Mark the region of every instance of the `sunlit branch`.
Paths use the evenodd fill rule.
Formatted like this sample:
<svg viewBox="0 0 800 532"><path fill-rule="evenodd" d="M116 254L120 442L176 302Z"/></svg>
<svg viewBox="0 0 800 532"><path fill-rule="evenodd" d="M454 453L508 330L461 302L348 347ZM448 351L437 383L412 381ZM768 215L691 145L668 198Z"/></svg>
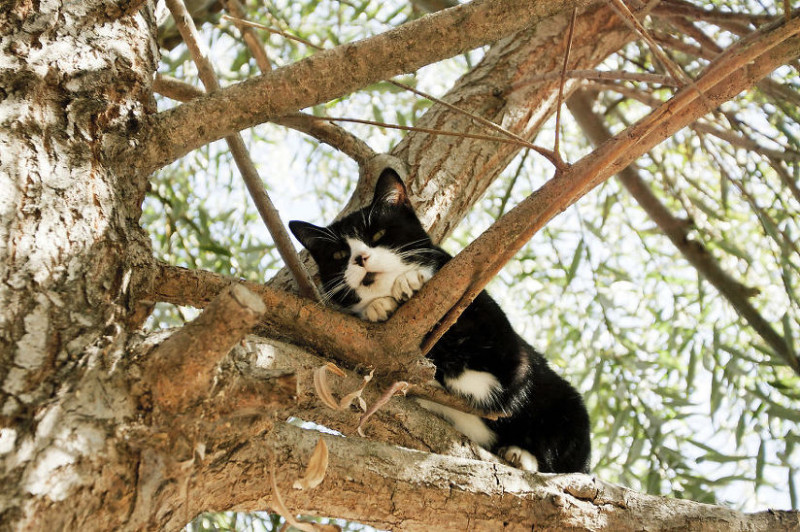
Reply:
<svg viewBox="0 0 800 532"><path fill-rule="evenodd" d="M262 219L270 233L283 260L293 274L301 295L319 301L319 293L304 266L299 259L278 212L265 189L262 181L249 155L243 140L237 132L225 138L241 175ZM205 51L200 48L199 36L192 20L182 0L167 0L167 4L198 68L199 75L208 91L217 91L220 87L210 62Z"/></svg>

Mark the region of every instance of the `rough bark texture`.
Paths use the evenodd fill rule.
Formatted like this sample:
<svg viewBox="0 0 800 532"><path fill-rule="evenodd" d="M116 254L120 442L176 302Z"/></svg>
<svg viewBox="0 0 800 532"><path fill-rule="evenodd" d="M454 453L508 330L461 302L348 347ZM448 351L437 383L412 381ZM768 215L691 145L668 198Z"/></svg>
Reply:
<svg viewBox="0 0 800 532"><path fill-rule="evenodd" d="M4 119L0 133L0 310L0 423L2 427L0 523L22 529L47 529L80 524L86 515L98 512L111 517L107 526L122 520L134 493L128 487L135 482L136 470L124 455L116 432L137 414L125 375L115 370L125 355L132 271L152 259L148 241L137 224L148 176L109 169L100 149L104 134L112 128L132 135L155 106L148 85L157 62L153 41L154 24L149 8L130 14L115 3L102 1L66 2L45 0L38 2L6 2L0 9L0 46L3 68L0 72L0 115Z"/></svg>
<svg viewBox="0 0 800 532"><path fill-rule="evenodd" d="M369 442L353 436L359 412L323 407L314 393L313 372L326 360L291 346L261 341L236 343L250 321L263 310L259 302L225 295L188 329L145 336L135 332L137 304L146 303L161 272L137 223L150 168L252 119L272 116L268 101L248 119L188 138L171 139L165 131L148 140L140 129L158 123L197 129L192 112L217 103L247 104L226 98L274 82L267 95L293 90L302 79L265 78L203 98L203 102L156 118L150 88L156 66L155 27L150 2L23 0L0 5L0 116L4 117L0 135L0 364L0 529L143 530L180 528L201 510L262 509L271 506L270 464L274 456L278 484L291 507L298 512L333 514L398 529L603 528L779 529L797 527L797 514L766 513L749 516L721 508L638 495L579 475L556 478L529 475L504 466L405 399L392 399L365 427ZM558 55L542 51L559 46L568 17L562 11L537 29L501 41L448 98L486 117L500 119L515 132L530 136L552 109L555 84L549 82L510 94L506 90L518 76L552 69ZM412 193L438 238L446 234L514 154L516 149L413 135L396 152L412 169ZM587 34L573 47L574 66L589 68L630 38L604 7L581 16L576 35ZM309 493L289 489L317 440L317 434L283 425L289 415L325 423L348 437L327 437L332 462L323 485ZM321 57L332 67L324 97L354 88L344 65L355 59L365 72L383 60L379 54L351 57L361 48L348 46ZM290 298L273 297L286 314L275 328L289 327L291 319L322 324L325 314L310 312ZM361 375L349 372L329 381L337 399L361 385ZM511 19L506 27L485 22L474 30L501 37L527 23ZM163 285L163 292L188 294L206 302L221 291ZM454 129L474 127L437 109L425 120ZM362 335L345 340L369 348L371 328L352 322ZM384 390L374 382L363 391L370 404ZM544 2L548 14L567 9L556 2ZM496 2L500 6L530 6L530 2ZM396 72L415 65L394 65ZM301 100L282 104L289 110Z"/></svg>

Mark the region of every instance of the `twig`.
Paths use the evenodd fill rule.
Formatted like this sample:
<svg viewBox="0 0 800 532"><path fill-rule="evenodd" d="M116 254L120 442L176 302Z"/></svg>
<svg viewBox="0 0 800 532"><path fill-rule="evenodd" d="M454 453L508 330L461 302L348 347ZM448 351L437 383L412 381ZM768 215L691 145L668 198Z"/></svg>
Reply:
<svg viewBox="0 0 800 532"><path fill-rule="evenodd" d="M317 50L323 50L324 48L307 40L275 28L258 23L246 20L237 16L223 15L222 18L230 21L239 26L245 26L262 30L285 37L286 38L303 44Z"/></svg>
<svg viewBox="0 0 800 532"><path fill-rule="evenodd" d="M648 45L656 58L665 68L670 73L674 79L682 85L690 82L689 78L682 69L669 58L652 38L647 31L633 14L621 0L607 0L612 7L621 17Z"/></svg>
<svg viewBox="0 0 800 532"><path fill-rule="evenodd" d="M365 437L363 431L363 427L367 420L384 405L395 395L399 393L405 395L410 385L407 381L397 381L392 384L370 407L361 417L357 427L357 431L360 436Z"/></svg>
<svg viewBox="0 0 800 532"><path fill-rule="evenodd" d="M307 271L298 256L276 209L264 187L260 177L251 160L241 135L237 133L226 137L232 155L240 171L247 188L285 263L293 274L301 295L319 301L319 294ZM167 5L175 20L178 28L197 66L200 77L207 90L218 90L220 86L206 53L200 46L199 36L192 20L182 0L167 0Z"/></svg>
<svg viewBox="0 0 800 532"><path fill-rule="evenodd" d="M574 30L577 13L577 8L573 8L573 9L569 32L567 38L567 43L561 73L557 100L554 148L553 150L555 154L559 154L560 127L561 111L563 100L563 91L566 79L566 72L569 60L570 53L572 45Z"/></svg>
<svg viewBox="0 0 800 532"><path fill-rule="evenodd" d="M516 134L489 120L474 113L468 111L408 85L394 80L388 80L388 82L402 89L409 91L433 102L444 106L449 109L469 117L481 124L502 134L512 139L519 141L522 145L534 150L546 157L558 170L565 166L563 161L557 151L550 152L543 148L538 148L528 141Z"/></svg>
<svg viewBox="0 0 800 532"><path fill-rule="evenodd" d="M461 132L449 131L411 126L403 126L362 119L335 117L314 117L315 119L324 121L357 123L402 130L421 132L436 135L452 136L457 137L477 139L519 145L535 151L545 157L555 166L558 171L563 170L566 166L565 162L554 159L553 152L534 145L524 140L520 140L496 136L476 134Z"/></svg>
<svg viewBox="0 0 800 532"><path fill-rule="evenodd" d="M259 39L251 27L247 24L243 24L244 9L239 0L224 0L224 4L226 8L234 17L223 15L223 17L232 20L239 30L247 46L255 60L257 65L262 73L268 73L272 68L269 59Z"/></svg>
<svg viewBox="0 0 800 532"><path fill-rule="evenodd" d="M622 81L622 80L646 83L657 84L665 86L677 86L678 84L672 77L659 74L618 71L576 70L568 70L564 72L565 77L578 79L593 80ZM526 77L511 85L511 91L517 90L527 85L544 81L558 80L562 73L556 71Z"/></svg>

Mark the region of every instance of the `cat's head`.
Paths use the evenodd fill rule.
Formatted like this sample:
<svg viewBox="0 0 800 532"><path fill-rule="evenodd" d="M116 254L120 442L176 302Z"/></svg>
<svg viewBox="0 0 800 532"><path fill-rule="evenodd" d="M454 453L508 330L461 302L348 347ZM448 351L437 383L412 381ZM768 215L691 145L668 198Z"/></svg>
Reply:
<svg viewBox="0 0 800 532"><path fill-rule="evenodd" d="M390 295L395 280L399 275L422 266L428 267L433 265L430 251L433 245L410 204L405 186L394 170L386 168L379 178L372 203L359 211L354 212L326 227L319 227L303 221L290 221L289 226L293 234L310 253L319 267L324 297L355 313L359 313L371 300Z"/></svg>

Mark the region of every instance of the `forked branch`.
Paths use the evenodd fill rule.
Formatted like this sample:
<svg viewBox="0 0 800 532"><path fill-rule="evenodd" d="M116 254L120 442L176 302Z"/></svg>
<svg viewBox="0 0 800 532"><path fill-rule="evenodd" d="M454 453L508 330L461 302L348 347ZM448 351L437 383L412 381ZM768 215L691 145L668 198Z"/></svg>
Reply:
<svg viewBox="0 0 800 532"><path fill-rule="evenodd" d="M155 349L147 363L146 378L150 383L155 401L164 411L179 413L208 395L211 385L215 366L224 355L248 333L266 311L266 306L256 294L240 285L234 285L221 291L200 316L177 331Z"/></svg>

